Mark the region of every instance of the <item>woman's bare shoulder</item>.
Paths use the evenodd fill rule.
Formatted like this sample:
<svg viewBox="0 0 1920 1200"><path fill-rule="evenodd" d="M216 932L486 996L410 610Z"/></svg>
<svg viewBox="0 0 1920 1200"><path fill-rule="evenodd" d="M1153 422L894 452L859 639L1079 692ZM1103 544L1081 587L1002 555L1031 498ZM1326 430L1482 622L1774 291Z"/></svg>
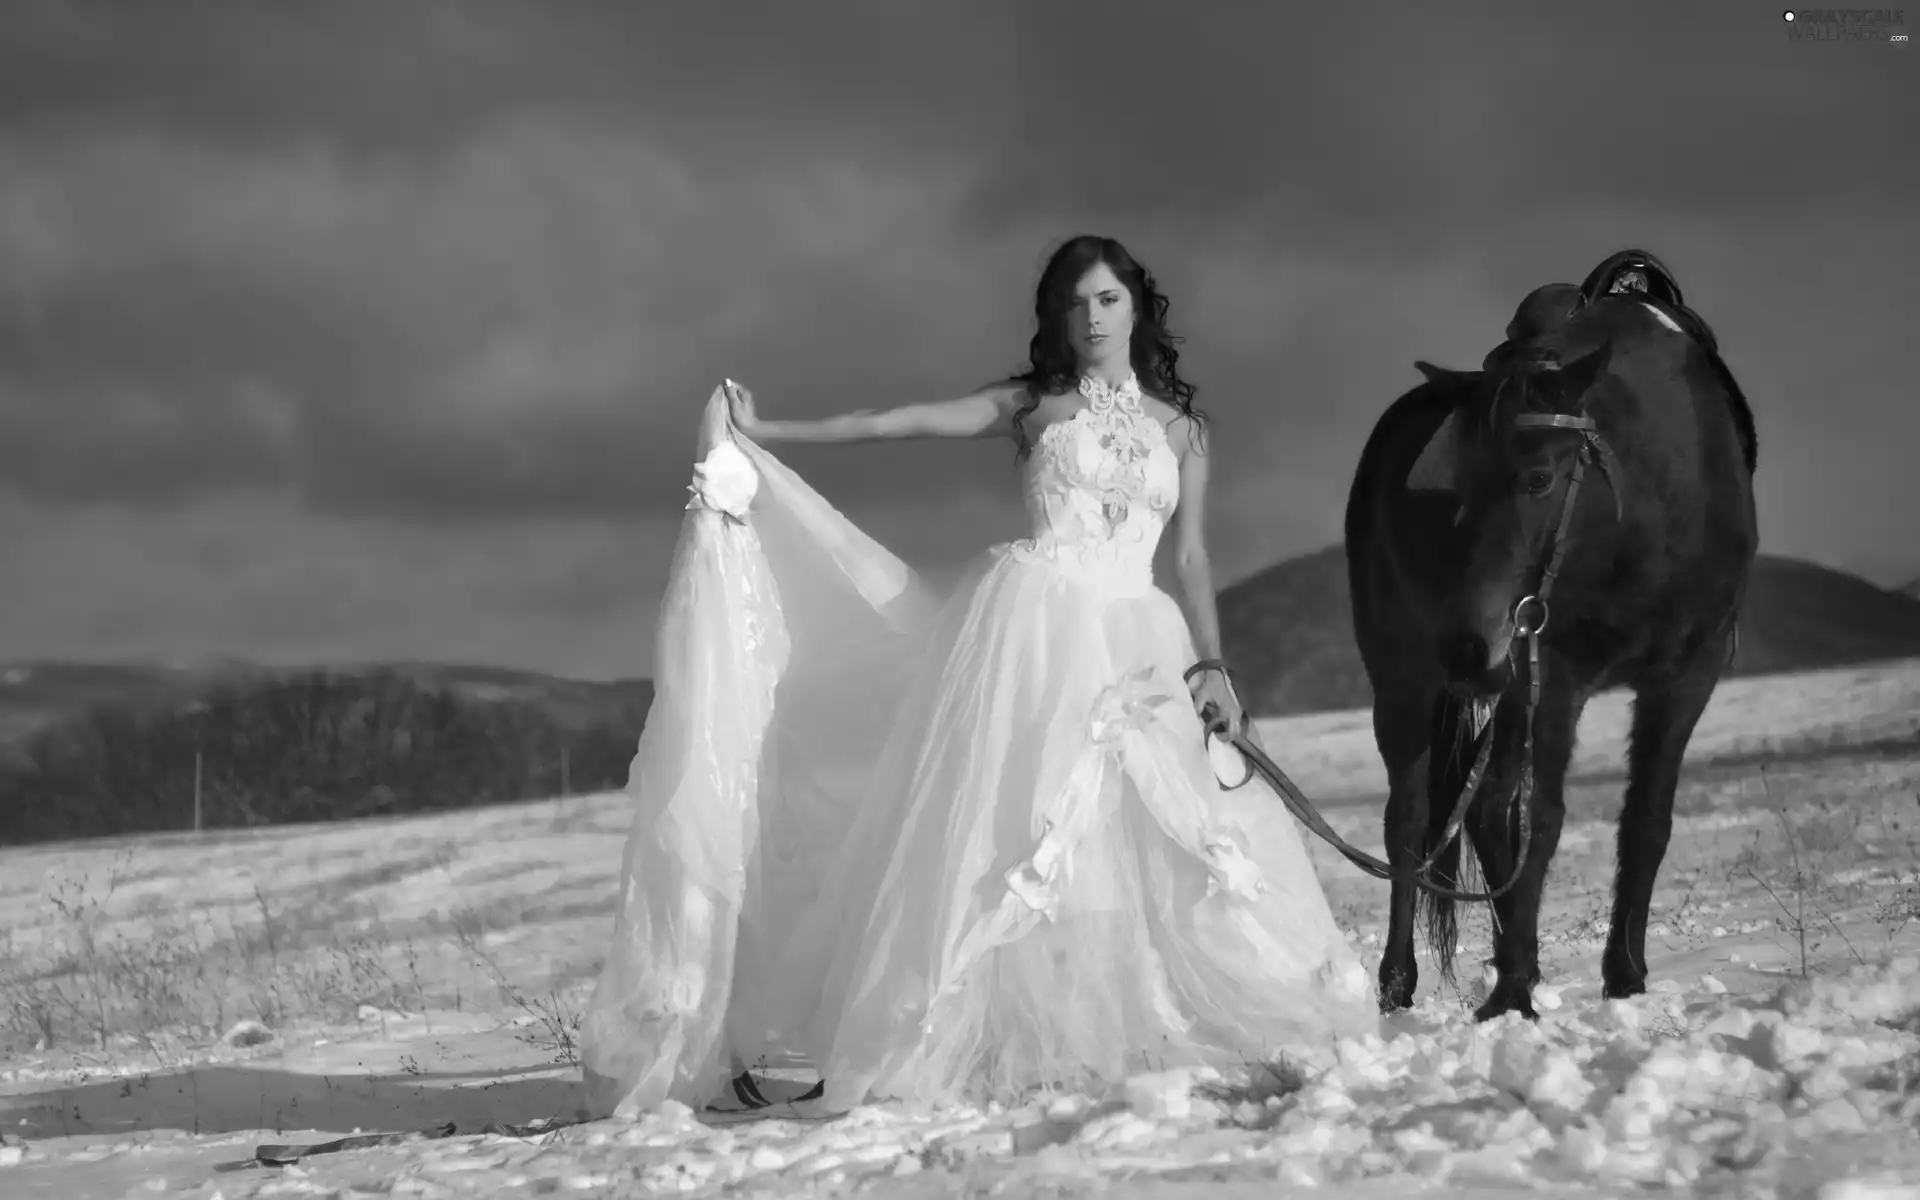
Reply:
<svg viewBox="0 0 1920 1200"><path fill-rule="evenodd" d="M1143 406L1147 414L1162 425L1171 444L1184 455L1190 444L1204 453L1207 444L1206 435L1210 430L1203 428L1201 422L1174 403L1155 395L1143 393Z"/></svg>

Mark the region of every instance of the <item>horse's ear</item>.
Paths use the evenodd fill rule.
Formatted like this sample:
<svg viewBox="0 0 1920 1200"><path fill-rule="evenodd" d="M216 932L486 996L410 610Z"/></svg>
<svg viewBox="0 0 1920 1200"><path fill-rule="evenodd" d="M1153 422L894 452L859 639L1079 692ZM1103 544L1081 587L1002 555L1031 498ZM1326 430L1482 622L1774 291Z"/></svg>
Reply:
<svg viewBox="0 0 1920 1200"><path fill-rule="evenodd" d="M1459 410L1454 409L1435 431L1409 472L1406 485L1410 491L1457 492L1458 461L1457 447L1460 418Z"/></svg>
<svg viewBox="0 0 1920 1200"><path fill-rule="evenodd" d="M1461 384L1470 380L1477 373L1469 371L1459 371L1438 366L1424 360L1416 360L1413 365L1427 380L1429 384L1436 386L1444 386Z"/></svg>

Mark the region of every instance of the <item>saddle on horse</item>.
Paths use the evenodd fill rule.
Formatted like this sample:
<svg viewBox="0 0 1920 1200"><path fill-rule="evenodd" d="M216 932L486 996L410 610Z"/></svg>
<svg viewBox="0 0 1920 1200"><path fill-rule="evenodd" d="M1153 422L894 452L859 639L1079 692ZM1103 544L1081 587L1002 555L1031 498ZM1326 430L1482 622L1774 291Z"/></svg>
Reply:
<svg viewBox="0 0 1920 1200"><path fill-rule="evenodd" d="M1651 253L1636 248L1614 252L1593 268L1580 285L1557 283L1542 286L1524 298L1506 329L1506 340L1489 351L1482 363L1484 371L1496 371L1534 354L1544 345L1552 345L1558 358L1571 359L1594 347L1577 330L1568 331L1568 324L1584 309L1608 296L1629 296L1650 304L1710 353L1717 353L1717 342L1709 327L1685 305L1682 291L1670 270Z"/></svg>
<svg viewBox="0 0 1920 1200"><path fill-rule="evenodd" d="M1677 308L1685 308L1684 298L1672 273L1653 255L1643 250L1627 249L1612 254L1591 271L1579 288L1579 305L1583 307L1604 295L1636 293Z"/></svg>

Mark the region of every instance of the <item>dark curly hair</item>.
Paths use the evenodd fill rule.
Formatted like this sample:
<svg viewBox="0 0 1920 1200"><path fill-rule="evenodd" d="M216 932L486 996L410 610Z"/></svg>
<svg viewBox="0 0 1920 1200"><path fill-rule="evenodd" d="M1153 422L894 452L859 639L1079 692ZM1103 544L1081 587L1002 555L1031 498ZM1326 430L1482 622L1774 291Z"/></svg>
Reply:
<svg viewBox="0 0 1920 1200"><path fill-rule="evenodd" d="M1177 373L1178 345L1183 339L1171 334L1165 322L1170 300L1158 290L1151 274L1115 239L1083 234L1066 242L1050 256L1041 274L1035 297L1036 331L1030 343L1028 368L1009 379L1025 386L1026 401L1013 415L1019 458L1027 458L1032 448L1022 425L1046 394L1070 390L1078 385L1079 364L1069 340L1067 318L1079 282L1094 266L1104 263L1127 288L1133 300L1135 319L1130 348L1131 365L1143 391L1177 407L1193 424L1196 434L1206 418L1192 403L1197 390Z"/></svg>

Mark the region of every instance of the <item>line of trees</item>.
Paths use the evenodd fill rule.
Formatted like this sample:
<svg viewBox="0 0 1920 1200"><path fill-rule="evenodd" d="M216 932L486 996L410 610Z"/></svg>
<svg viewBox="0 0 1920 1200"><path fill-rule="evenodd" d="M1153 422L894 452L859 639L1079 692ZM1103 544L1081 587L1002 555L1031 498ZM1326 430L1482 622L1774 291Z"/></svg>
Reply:
<svg viewBox="0 0 1920 1200"><path fill-rule="evenodd" d="M100 705L37 731L21 746L14 762L0 766L0 845L196 828L218 828L338 820L483 806L624 786L645 710L629 702L584 727L564 725L536 703L517 699L483 700L420 684L399 674L313 672L231 685L172 708L143 712L126 706Z"/></svg>

